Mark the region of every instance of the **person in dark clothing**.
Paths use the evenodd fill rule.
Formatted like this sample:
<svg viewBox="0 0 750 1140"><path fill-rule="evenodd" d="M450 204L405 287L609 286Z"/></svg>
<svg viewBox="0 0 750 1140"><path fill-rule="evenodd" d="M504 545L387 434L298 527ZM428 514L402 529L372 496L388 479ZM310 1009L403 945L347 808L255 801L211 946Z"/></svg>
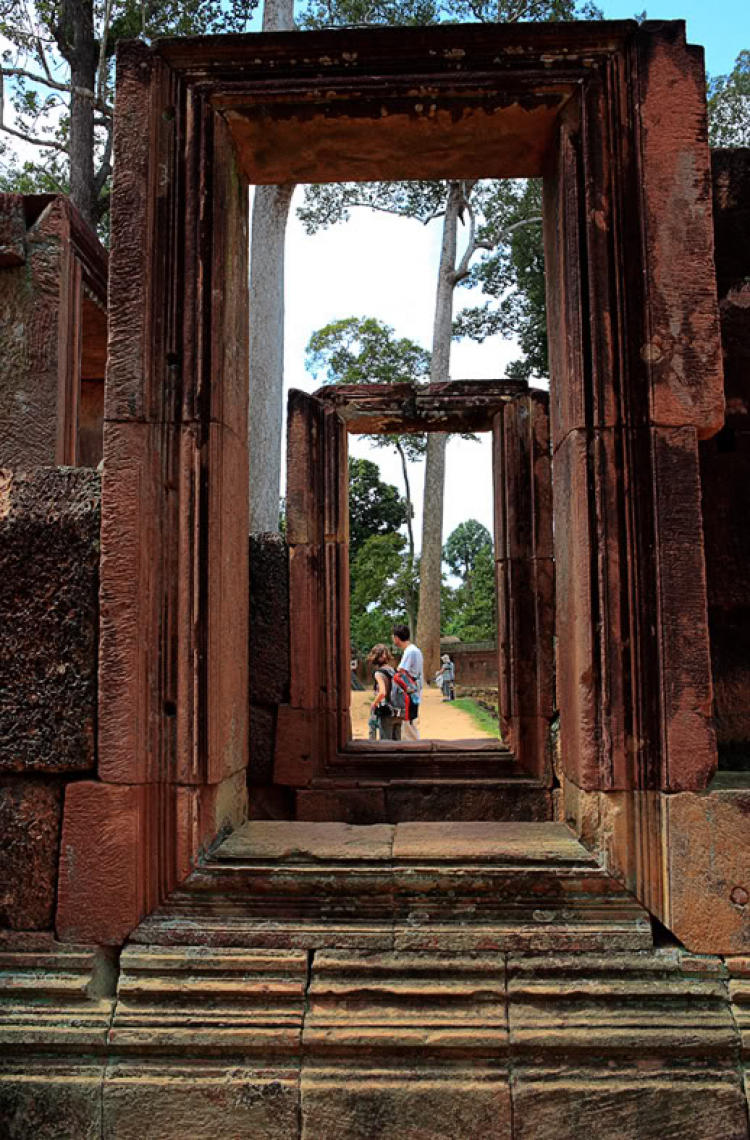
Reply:
<svg viewBox="0 0 750 1140"><path fill-rule="evenodd" d="M374 687L374 696L371 706L370 729L370 739L391 740L401 740L401 722L393 717L389 701L394 672L394 664L389 648L382 643L373 647L367 658L373 669Z"/></svg>

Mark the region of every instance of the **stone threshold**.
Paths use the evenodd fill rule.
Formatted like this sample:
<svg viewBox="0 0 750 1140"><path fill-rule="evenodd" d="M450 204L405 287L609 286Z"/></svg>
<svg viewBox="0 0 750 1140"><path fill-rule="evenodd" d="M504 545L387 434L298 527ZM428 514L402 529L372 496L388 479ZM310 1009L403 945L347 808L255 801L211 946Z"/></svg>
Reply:
<svg viewBox="0 0 750 1140"><path fill-rule="evenodd" d="M252 821L236 831L158 908L131 934L134 942L168 945L193 944L238 947L461 951L645 949L653 945L649 913L615 880L603 871L564 823L412 823L360 826L338 823Z"/></svg>

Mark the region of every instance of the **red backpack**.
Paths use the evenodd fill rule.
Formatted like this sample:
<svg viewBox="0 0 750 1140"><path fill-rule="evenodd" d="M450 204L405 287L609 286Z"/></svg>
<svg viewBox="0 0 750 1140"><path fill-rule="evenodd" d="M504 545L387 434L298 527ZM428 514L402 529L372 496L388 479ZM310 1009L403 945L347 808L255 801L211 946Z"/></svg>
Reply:
<svg viewBox="0 0 750 1140"><path fill-rule="evenodd" d="M411 720L411 713L412 699L418 691L418 683L408 671L401 669L397 669L392 679L389 703L393 710L393 716L407 721Z"/></svg>

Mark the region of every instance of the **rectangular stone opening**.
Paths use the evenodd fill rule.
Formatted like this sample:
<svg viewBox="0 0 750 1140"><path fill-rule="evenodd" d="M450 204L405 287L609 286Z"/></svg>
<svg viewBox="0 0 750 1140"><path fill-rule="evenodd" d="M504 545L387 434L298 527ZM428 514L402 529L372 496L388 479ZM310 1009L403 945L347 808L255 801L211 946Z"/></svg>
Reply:
<svg viewBox="0 0 750 1140"><path fill-rule="evenodd" d="M102 558L99 754L103 788L118 783L138 789L138 819L158 856L155 875L142 873L139 891L160 898L229 813L220 797L247 763L247 496L234 493L246 483L247 384L242 366L247 324L247 179L262 182L488 173L544 175L552 362L551 420L555 459L555 517L561 769L567 782L585 791L703 787L716 762L706 708L710 693L699 547L691 531L698 501L694 443L717 429L722 413L708 222L702 57L685 42L683 24L592 23L588 24L472 26L255 35L127 45L118 61L118 176L113 197L112 320L107 386ZM289 564L295 610L307 612L309 640L299 642L289 703L279 707L273 783L303 793L329 786L361 790L397 779L464 779L469 762L384 765L368 770L346 750L346 710L339 698L343 682L325 643L329 600L305 569L305 558L330 558L329 581L336 581L341 519L330 511L306 537L299 528ZM511 679L507 695L522 768L547 791L553 784L551 759L544 745L549 674L527 709L513 699L530 687ZM510 598L522 582L549 598L551 550L532 559L507 546L500 579ZM298 400L296 432L328 432L333 457L344 429L322 405L304 410ZM312 463L302 499L339 470ZM523 441L511 423L497 425L508 454ZM433 105L447 127L444 140L430 126ZM516 419L534 420L535 409L518 405ZM474 128L481 116L494 123L487 135ZM508 166L496 157L508 139ZM519 660L536 677L532 655Z"/></svg>

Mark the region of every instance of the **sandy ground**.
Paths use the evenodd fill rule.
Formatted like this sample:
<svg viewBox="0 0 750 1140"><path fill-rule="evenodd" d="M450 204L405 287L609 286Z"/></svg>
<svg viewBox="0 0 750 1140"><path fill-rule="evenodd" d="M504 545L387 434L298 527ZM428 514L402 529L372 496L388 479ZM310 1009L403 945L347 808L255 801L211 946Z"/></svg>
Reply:
<svg viewBox="0 0 750 1140"><path fill-rule="evenodd" d="M424 739L452 740L481 739L494 739L491 734L480 729L468 714L457 708L451 703L443 703L441 691L434 686L423 690L419 723L420 736ZM367 739L369 711L373 693L353 691L351 695L351 710L353 739Z"/></svg>

